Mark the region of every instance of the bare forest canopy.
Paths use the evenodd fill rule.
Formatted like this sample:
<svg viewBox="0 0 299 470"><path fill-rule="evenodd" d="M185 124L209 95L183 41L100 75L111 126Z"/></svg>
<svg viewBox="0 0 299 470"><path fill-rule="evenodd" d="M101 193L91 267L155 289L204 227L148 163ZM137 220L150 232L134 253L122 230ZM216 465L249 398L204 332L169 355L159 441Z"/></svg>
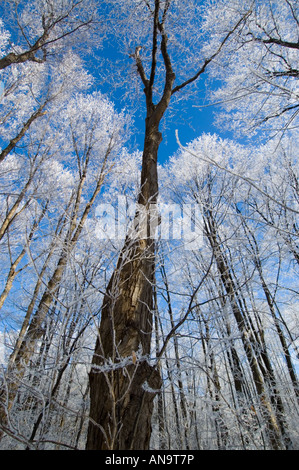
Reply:
<svg viewBox="0 0 299 470"><path fill-rule="evenodd" d="M0 8L0 449L39 450L299 450L299 290L299 185L298 181L299 45L299 0L2 0Z"/></svg>

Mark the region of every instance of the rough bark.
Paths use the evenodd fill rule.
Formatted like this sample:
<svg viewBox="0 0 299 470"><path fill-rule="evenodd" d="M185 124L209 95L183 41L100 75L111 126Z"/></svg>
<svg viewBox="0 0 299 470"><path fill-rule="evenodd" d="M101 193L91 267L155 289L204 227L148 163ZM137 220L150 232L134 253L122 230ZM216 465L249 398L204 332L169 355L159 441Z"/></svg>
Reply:
<svg viewBox="0 0 299 470"><path fill-rule="evenodd" d="M151 337L153 326L153 291L155 264L155 242L151 235L149 224L151 216L150 205L156 203L158 192L157 159L159 146L162 140L159 125L170 101L175 77L167 50L167 36L164 30L164 26L158 19L160 3L156 0L153 28L152 68L149 80L147 79L139 53L140 48L136 48L135 59L137 70L143 83L146 100L146 109L145 132L140 191L138 199L139 207L143 207L142 218L137 210L133 226L141 231L128 235L120 255L117 266L108 285L103 301L101 321L90 374L90 420L86 448L95 450L106 449L126 449L143 450L149 448L151 429L151 420L154 398L161 385L160 373L148 363L147 358L150 353ZM153 87L155 75L158 30L161 34L161 51L165 68L165 86L160 100L156 106L153 102ZM135 362L136 352L140 353L142 359ZM127 364L128 358L132 358L131 364ZM112 369L107 371L106 365Z"/></svg>
<svg viewBox="0 0 299 470"><path fill-rule="evenodd" d="M155 241L149 237L135 239L128 236L119 258L118 263L109 283L103 303L101 320L90 377L90 420L87 443L87 449L147 449L149 445L153 402L156 392L147 392L147 385L153 390L158 390L161 385L160 373L147 362L151 344L153 305L153 292L155 261ZM160 133L148 128L144 150L142 178L139 203L145 207L145 227L141 228L142 235L146 232L149 213L149 204L155 202L158 190L157 169L157 157L158 147L161 140ZM107 362L114 365L110 371L104 370ZM137 351L142 359L135 361ZM140 212L136 218L140 223Z"/></svg>

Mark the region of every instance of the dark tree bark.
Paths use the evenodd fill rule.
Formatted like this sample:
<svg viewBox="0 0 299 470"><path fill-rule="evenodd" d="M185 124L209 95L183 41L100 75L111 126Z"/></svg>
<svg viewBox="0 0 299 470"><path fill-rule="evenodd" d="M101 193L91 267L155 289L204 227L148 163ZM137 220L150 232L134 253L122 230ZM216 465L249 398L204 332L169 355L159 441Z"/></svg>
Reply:
<svg viewBox="0 0 299 470"><path fill-rule="evenodd" d="M136 237L127 237L119 258L118 263L109 283L103 303L102 314L90 377L90 421L87 440L87 449L148 449L151 432L151 420L154 396L161 385L160 373L148 363L147 358L150 352L151 338L153 326L153 290L155 267L155 242L150 233L149 227L150 217L150 205L156 203L158 192L157 159L159 146L162 140L162 136L159 130L159 124L170 102L175 77L167 50L167 38L163 22L159 22L160 1L156 0L153 21L152 65L150 79L147 79L139 53L140 48L136 48L135 57L137 69L144 86L147 113L146 118L141 180L141 188L138 200L139 207L144 208L141 218L140 210L136 212L134 226L142 229ZM162 33L160 46L165 68L165 84L162 96L157 106L153 102L153 87L156 69L158 33ZM104 364L109 359L114 364L112 370L105 372ZM131 364L122 367L122 360L132 358ZM133 361L137 351L141 352L141 360ZM142 227L137 227L141 220Z"/></svg>
<svg viewBox="0 0 299 470"><path fill-rule="evenodd" d="M226 36L215 53L203 61L203 66L188 80L174 87L175 76L168 50L165 23L171 2L166 0L163 8L160 0L155 0L153 11L148 1L144 3L150 10L153 27L151 69L148 79L139 54L141 47L136 47L135 56L137 70L144 86L146 105L145 134L141 178L141 187L138 202L144 216L143 230L134 240L128 236L122 250L115 270L108 285L103 302L101 320L90 375L90 420L86 448L95 450L108 449L114 450L125 449L143 450L149 447L151 428L151 419L154 397L161 384L161 380L158 370L150 366L146 358L150 354L151 337L153 326L152 316L153 308L153 291L155 264L155 241L151 236L149 225L151 217L150 205L155 204L158 194L158 184L157 165L158 151L162 138L159 127L162 118L169 105L172 95L198 79L221 50L223 46L244 19L243 17ZM165 77L163 89L159 103L154 105L153 96L154 82L157 69L158 46L160 50ZM140 224L140 212L136 212L134 226ZM137 350L141 353L141 360L134 361ZM145 385L151 388L146 390Z"/></svg>
<svg viewBox="0 0 299 470"><path fill-rule="evenodd" d="M159 371L151 367L146 359L133 363L134 354L140 350L143 357L149 355L151 342L153 302L153 290L155 267L155 242L153 238L145 236L150 233L148 225L150 221L150 205L156 202L158 191L157 160L158 150L162 137L159 131L159 123L169 103L174 74L167 76L167 90L157 107L153 106L149 97L150 92L148 88L145 89L148 104L141 181L141 188L138 203L145 208L142 215L137 211L134 225L137 226L144 215L145 231L141 227L141 236L135 239L128 236L109 284L103 301L102 314L90 378L90 396L91 400L90 421L87 443L87 449L147 449L149 445L151 427L150 423L151 419L155 394L144 390L146 380L151 389L158 390L161 385ZM117 369L102 373L101 368L107 359L111 359ZM124 357L132 357L132 364L125 367L119 366Z"/></svg>

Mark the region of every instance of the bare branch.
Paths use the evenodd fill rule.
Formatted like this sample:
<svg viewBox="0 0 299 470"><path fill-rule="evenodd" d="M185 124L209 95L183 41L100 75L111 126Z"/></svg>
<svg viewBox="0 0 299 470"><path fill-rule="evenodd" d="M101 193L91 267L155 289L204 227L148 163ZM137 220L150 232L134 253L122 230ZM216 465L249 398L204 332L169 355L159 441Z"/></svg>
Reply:
<svg viewBox="0 0 299 470"><path fill-rule="evenodd" d="M295 49L299 49L299 42L295 42L285 41L284 40L271 37L267 38L269 39L264 39L253 36L253 39L258 42L265 44L274 44L287 48Z"/></svg>
<svg viewBox="0 0 299 470"><path fill-rule="evenodd" d="M4 148L0 154L0 162L2 162L5 158L16 146L25 134L33 122L37 119L45 114L44 109L47 103L47 99L30 117L23 126L21 130L16 137L13 138L10 142L6 148Z"/></svg>
<svg viewBox="0 0 299 470"><path fill-rule="evenodd" d="M145 87L145 91L148 91L149 81L146 76L141 59L139 53L142 47L143 46L137 46L135 50L134 58L135 58L137 69L141 79Z"/></svg>
<svg viewBox="0 0 299 470"><path fill-rule="evenodd" d="M249 17L252 12L250 9L237 23L231 31L230 30L222 41L216 52L206 59L205 60L203 65L194 76L179 85L178 85L172 90L172 94L173 94L179 91L186 86L195 81L204 73L207 67L219 54L229 39L243 22Z"/></svg>
<svg viewBox="0 0 299 470"><path fill-rule="evenodd" d="M157 39L158 33L159 11L159 0L156 0L155 3L154 22L153 27L153 31L152 52L152 64L150 77L149 86L150 93L152 94L152 89L154 82L156 69L157 61Z"/></svg>

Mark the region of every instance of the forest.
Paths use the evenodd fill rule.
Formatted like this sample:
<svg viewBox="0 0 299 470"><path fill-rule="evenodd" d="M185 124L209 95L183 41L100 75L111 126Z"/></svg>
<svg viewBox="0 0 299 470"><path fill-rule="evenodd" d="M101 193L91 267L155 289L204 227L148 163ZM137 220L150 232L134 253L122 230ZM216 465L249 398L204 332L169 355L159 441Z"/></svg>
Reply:
<svg viewBox="0 0 299 470"><path fill-rule="evenodd" d="M293 0L1 0L0 9L0 450L299 450L299 184L298 178L299 118L299 1Z"/></svg>

